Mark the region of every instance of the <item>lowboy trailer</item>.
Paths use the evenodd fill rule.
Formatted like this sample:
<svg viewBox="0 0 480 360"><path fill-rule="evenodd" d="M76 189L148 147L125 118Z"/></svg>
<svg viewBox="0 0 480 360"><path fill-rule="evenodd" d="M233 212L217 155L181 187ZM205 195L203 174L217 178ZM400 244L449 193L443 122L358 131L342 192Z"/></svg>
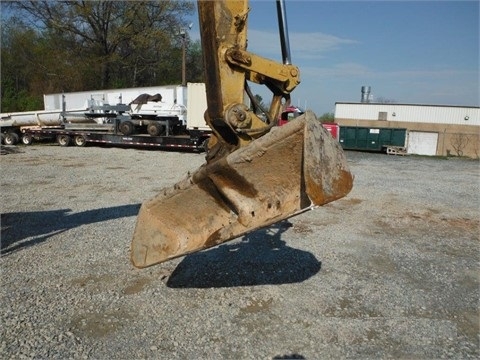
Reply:
<svg viewBox="0 0 480 360"><path fill-rule="evenodd" d="M156 136L136 134L134 135L125 135L118 131L116 126L105 126L104 129L97 127L83 129L55 128L23 128L22 131L21 141L26 145L30 145L36 140L48 139L54 140L61 146L68 146L73 145L81 147L89 144L148 148L156 148L162 150L187 150L199 152L205 151L206 144L210 136L209 132L201 130L189 130L182 134L174 135L168 134Z"/></svg>

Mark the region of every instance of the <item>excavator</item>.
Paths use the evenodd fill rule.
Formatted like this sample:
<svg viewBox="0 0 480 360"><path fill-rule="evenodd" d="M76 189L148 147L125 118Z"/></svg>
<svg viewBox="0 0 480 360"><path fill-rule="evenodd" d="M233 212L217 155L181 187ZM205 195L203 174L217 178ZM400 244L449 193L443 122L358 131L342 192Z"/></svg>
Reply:
<svg viewBox="0 0 480 360"><path fill-rule="evenodd" d="M309 111L282 126L277 126L279 115L290 103L290 94L300 82L300 71L291 61L285 6L284 0L277 0L276 4L282 56L282 63L262 57L247 51L247 21L250 10L248 0L198 0L198 11L206 81L207 107L204 117L212 132L206 153L206 162L174 185L164 189L151 199L143 203L139 211L131 245L131 261L136 268L144 268L181 256L212 247L346 196L353 186L353 179L341 146L323 127L313 112ZM256 102L249 83L264 85L272 92L272 102L267 110Z"/></svg>

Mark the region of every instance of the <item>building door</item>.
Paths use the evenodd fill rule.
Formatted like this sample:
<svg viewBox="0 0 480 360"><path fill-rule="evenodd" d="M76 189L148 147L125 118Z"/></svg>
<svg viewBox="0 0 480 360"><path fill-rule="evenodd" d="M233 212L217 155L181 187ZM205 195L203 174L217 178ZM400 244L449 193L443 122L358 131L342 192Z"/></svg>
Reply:
<svg viewBox="0 0 480 360"><path fill-rule="evenodd" d="M411 154L425 155L429 155L433 156L437 154L436 149L437 151L438 133L432 132L420 132L410 131L408 137L408 141L407 152Z"/></svg>

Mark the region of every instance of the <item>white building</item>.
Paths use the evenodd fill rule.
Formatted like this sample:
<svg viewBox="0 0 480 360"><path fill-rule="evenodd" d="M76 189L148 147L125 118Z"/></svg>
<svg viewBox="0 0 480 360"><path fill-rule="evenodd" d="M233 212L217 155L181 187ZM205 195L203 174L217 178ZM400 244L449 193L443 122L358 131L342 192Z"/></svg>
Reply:
<svg viewBox="0 0 480 360"><path fill-rule="evenodd" d="M434 105L377 103L363 102L336 102L335 107L335 121L342 127L360 127L373 128L406 129L405 145L407 153L427 155L445 155L466 156L479 158L480 152L480 107Z"/></svg>

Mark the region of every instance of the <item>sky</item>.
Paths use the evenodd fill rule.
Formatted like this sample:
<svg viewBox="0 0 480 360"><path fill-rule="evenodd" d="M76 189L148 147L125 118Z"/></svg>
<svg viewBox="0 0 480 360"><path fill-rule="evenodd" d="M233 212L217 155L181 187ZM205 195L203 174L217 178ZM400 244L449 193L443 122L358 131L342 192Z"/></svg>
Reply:
<svg viewBox="0 0 480 360"><path fill-rule="evenodd" d="M479 43L479 1L426 1L422 0L410 1L361 1L285 0L292 63L300 68L301 82L291 95L293 104L305 109L311 109L319 116L325 113L334 112L335 102L359 102L361 98L361 86L370 86L373 100L385 99L403 104L427 104L473 106L480 106ZM258 55L282 62L275 0L250 0L250 11L248 21L248 50ZM264 87L254 86L254 93L261 95L265 103L270 103L271 94ZM199 39L198 15L194 13L190 35L192 39Z"/></svg>

